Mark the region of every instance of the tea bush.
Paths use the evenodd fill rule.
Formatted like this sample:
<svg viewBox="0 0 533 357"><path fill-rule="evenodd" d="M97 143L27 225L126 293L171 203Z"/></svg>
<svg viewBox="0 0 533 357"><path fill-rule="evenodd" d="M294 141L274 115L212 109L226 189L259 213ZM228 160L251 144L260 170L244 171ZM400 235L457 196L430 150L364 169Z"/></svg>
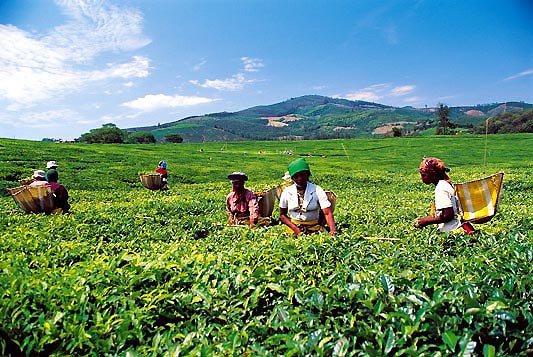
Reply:
<svg viewBox="0 0 533 357"><path fill-rule="evenodd" d="M16 179L27 177L51 158L59 161L60 181L70 190L72 213L65 215L24 214L7 195L0 197L1 253L0 266L0 354L6 356L30 355L153 356L220 356L327 355L342 356L527 355L533 353L533 323L532 144L532 135L490 136L487 165L483 165L484 137L422 138L161 145L92 145L39 143L0 139L0 179L5 188L16 186ZM312 181L339 195L335 212L339 235L332 237L326 234L291 237L280 224L255 229L227 227L224 200L231 187L225 175L238 169L249 173L248 187L259 191L279 183L289 161L302 155L311 163ZM415 230L411 224L416 217L426 215L433 198L433 187L423 185L416 170L422 156L439 156L452 168L451 179L464 181L505 170L504 189L497 216L489 223L477 226L479 233L472 237L455 234L437 234L434 229ZM152 192L142 187L137 174L153 170L161 158L169 163L170 191Z"/></svg>

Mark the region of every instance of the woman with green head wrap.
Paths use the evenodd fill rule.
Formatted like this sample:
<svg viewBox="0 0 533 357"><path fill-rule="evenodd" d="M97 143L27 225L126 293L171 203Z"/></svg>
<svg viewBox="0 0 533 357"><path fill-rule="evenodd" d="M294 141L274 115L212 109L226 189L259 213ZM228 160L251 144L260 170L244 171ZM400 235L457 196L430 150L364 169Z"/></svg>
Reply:
<svg viewBox="0 0 533 357"><path fill-rule="evenodd" d="M309 182L309 178L311 174L309 165L303 157L292 162L288 166L288 170L294 184L284 189L281 195L279 204L280 210L280 219L290 230L293 234L323 232L327 230L322 226L318 223L321 210L325 217L331 236L337 233L331 204L325 192L321 187Z"/></svg>

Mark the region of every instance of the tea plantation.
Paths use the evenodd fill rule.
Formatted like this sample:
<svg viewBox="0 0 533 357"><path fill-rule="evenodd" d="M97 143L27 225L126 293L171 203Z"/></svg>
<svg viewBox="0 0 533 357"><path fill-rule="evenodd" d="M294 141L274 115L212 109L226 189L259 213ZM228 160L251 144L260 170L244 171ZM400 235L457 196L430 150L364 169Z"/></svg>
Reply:
<svg viewBox="0 0 533 357"><path fill-rule="evenodd" d="M404 356L526 356L533 353L533 134L507 135L441 137L156 145L101 145L63 144L0 139L0 355L5 356ZM231 171L244 171L249 175L248 188L258 191L280 184L288 163L301 155L311 164L311 181L338 194L335 214L339 235L321 234L295 237L287 235L280 224L252 229L227 227L224 200L231 187L226 177ZM450 168L452 181L463 182L504 170L504 189L496 217L486 224L475 226L480 231L474 236L438 234L432 226L418 231L411 226L416 217L427 215L433 199L433 187L422 184L417 169L423 155L441 157ZM47 160L58 160L59 181L70 191L71 214L65 215L24 214L5 190L45 166ZM149 191L142 186L137 174L154 171L160 159L168 162L170 191Z"/></svg>

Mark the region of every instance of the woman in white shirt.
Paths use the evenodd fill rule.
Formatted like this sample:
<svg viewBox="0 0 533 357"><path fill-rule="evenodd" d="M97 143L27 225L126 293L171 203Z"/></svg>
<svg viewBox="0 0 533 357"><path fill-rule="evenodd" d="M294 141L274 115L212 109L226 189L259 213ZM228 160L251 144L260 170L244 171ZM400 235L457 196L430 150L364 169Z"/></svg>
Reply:
<svg viewBox="0 0 533 357"><path fill-rule="evenodd" d="M458 217L457 200L456 200L454 188L447 173L451 170L445 166L443 161L437 158L424 158L420 165L419 170L423 184L435 184L435 190L434 215L426 217L416 218L414 225L415 228L422 228L428 225L437 224L437 228L439 232L451 232L462 227L468 235L476 232L470 223L462 224Z"/></svg>
<svg viewBox="0 0 533 357"><path fill-rule="evenodd" d="M279 204L280 210L280 219L290 230L295 236L301 233L308 233L325 232L326 228L319 224L320 211L322 211L326 220L331 236L337 233L331 204L325 192L321 187L309 182L309 178L311 174L309 166L305 159L301 158L289 163L288 170L291 178L294 184L284 189L281 195Z"/></svg>

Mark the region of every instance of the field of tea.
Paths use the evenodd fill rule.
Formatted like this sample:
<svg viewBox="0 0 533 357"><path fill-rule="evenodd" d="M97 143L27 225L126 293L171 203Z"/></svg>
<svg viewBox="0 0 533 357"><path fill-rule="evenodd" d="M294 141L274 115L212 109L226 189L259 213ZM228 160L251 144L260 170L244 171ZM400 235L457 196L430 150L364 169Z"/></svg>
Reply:
<svg viewBox="0 0 533 357"><path fill-rule="evenodd" d="M486 147L486 136L427 137L314 141L219 143L161 145L92 145L48 143L0 139L0 356L53 356L76 355L101 356L393 356L524 356L533 354L533 135L529 134L489 136ZM312 167L311 180L338 195L335 214L339 235L332 237L327 234L291 237L280 224L255 229L227 227L224 200L231 187L225 176L233 171L244 171L250 176L247 187L257 192L279 184L289 162L303 155ZM458 183L505 171L504 188L496 217L488 223L476 226L480 232L474 236L437 234L432 226L418 231L411 226L415 218L427 214L433 198L433 186L423 185L417 168L423 156L438 156L451 168L450 178ZM70 191L71 214L65 215L24 214L5 190L45 166L47 160L58 160L60 181ZM168 162L170 191L152 192L142 186L137 174L154 171L160 159Z"/></svg>

